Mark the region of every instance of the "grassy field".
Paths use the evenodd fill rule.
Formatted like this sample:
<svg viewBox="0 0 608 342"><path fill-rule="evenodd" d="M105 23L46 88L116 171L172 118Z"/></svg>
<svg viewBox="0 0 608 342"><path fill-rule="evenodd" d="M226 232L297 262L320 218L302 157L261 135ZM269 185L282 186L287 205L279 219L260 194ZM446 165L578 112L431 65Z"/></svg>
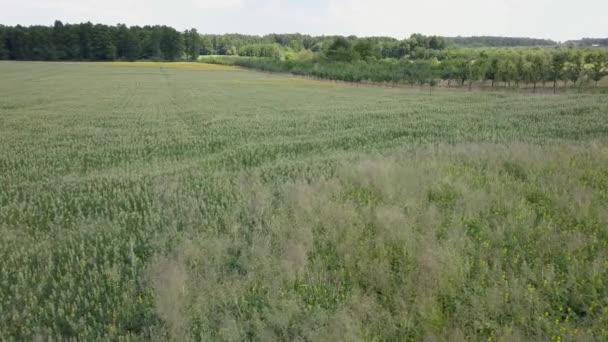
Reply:
<svg viewBox="0 0 608 342"><path fill-rule="evenodd" d="M122 63L1 63L0 68L0 311L0 341L76 337L82 340L154 339L161 340L483 340L608 340L608 94L542 95L441 90L431 93L416 90L346 85L202 64Z"/></svg>

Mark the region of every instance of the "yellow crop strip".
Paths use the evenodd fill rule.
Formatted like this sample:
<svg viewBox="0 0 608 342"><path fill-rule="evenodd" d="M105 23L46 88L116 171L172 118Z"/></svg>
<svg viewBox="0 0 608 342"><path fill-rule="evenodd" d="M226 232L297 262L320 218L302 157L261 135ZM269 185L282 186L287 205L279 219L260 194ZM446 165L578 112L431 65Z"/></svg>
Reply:
<svg viewBox="0 0 608 342"><path fill-rule="evenodd" d="M189 70L212 71L236 71L241 69L237 67L221 65L201 63L189 62L103 62L100 64L105 64L113 66L122 67L145 67L158 68L160 67L165 68L182 69Z"/></svg>

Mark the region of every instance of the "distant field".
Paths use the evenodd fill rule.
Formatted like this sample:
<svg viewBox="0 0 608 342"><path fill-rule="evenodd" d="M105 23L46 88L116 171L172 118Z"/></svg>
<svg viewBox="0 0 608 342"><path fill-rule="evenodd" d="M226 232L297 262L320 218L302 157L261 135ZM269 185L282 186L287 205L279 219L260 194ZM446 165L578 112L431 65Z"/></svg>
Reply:
<svg viewBox="0 0 608 342"><path fill-rule="evenodd" d="M154 339L163 340L419 340L424 339L607 340L608 319L608 94L539 95L492 92L434 91L347 85L203 64L179 63L66 63L0 62L0 100L0 341L76 337L81 340Z"/></svg>

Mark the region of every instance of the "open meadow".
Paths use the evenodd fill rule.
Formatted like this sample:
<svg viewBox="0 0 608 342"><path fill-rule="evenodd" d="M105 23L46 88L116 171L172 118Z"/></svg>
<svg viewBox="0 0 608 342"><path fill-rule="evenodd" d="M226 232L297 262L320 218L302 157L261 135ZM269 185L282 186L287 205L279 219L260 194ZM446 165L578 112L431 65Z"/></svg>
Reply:
<svg viewBox="0 0 608 342"><path fill-rule="evenodd" d="M592 93L550 95L441 89L435 91L346 84L197 63L90 63L0 62L0 340L64 339L95 340L347 340L608 340L608 94Z"/></svg>

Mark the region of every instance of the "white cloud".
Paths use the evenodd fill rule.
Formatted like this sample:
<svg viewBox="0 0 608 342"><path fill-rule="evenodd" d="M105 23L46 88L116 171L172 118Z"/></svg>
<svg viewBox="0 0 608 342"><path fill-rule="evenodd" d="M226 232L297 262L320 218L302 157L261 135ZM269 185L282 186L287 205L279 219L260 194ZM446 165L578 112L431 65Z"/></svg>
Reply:
<svg viewBox="0 0 608 342"><path fill-rule="evenodd" d="M345 29L353 30L353 33L361 35L380 35L388 33L401 36L417 32L429 34L455 35L470 32L470 34L487 32L490 30L496 34L502 31L507 31L508 23L508 18L499 14L507 12L505 2L501 0L490 1L484 0L462 0L458 1L448 0L419 1L413 4L407 1L389 0L377 0L373 2L362 0L331 0L329 10L333 19L337 21Z"/></svg>
<svg viewBox="0 0 608 342"><path fill-rule="evenodd" d="M315 34L329 34L384 35L402 37L415 33L449 35L489 35L528 36L564 40L590 36L608 36L605 23L608 10L608 1L602 0L488 0L260 0L141 0L0 0L0 24L11 25L52 24L55 19L73 23L85 21L99 22L108 24L125 23L129 25L164 24L182 30L194 27L201 32L216 33L234 32L256 34L276 32L297 32Z"/></svg>
<svg viewBox="0 0 608 342"><path fill-rule="evenodd" d="M196 8L201 9L208 10L231 9L241 8L243 5L243 0L192 0L192 2Z"/></svg>

